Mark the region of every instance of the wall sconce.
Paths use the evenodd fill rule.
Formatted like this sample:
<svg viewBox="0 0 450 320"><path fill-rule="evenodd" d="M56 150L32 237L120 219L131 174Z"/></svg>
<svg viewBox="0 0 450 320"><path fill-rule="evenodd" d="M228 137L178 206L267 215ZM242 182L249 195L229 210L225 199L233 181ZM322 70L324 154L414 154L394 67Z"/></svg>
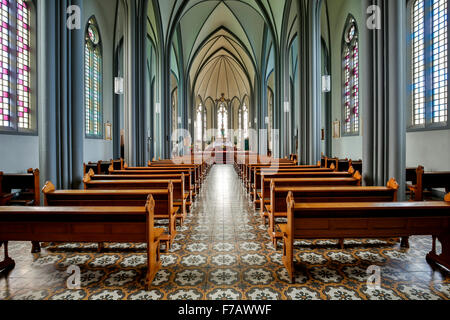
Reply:
<svg viewBox="0 0 450 320"><path fill-rule="evenodd" d="M115 94L119 95L123 95L124 93L124 79L121 77L115 77L114 86Z"/></svg>
<svg viewBox="0 0 450 320"><path fill-rule="evenodd" d="M331 76L329 75L323 75L322 78L322 92L327 93L327 92L331 92Z"/></svg>
<svg viewBox="0 0 450 320"><path fill-rule="evenodd" d="M284 111L285 113L289 113L290 111L290 103L289 101L285 101L284 104Z"/></svg>

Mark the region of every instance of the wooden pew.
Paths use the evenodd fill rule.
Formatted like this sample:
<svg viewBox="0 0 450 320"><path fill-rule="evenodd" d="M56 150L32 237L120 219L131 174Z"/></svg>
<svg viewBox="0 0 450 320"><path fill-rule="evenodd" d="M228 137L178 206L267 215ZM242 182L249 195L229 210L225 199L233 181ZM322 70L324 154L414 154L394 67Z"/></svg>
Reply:
<svg viewBox="0 0 450 320"><path fill-rule="evenodd" d="M290 192L287 198L288 223L280 226L283 234L284 246L282 259L292 283L294 279L294 239L365 238L409 237L415 235L429 235L436 236L442 244L442 253L438 255L434 246L426 258L450 269L450 193L445 197L445 201L419 202L367 202L359 203L355 202L335 203L297 203Z"/></svg>
<svg viewBox="0 0 450 320"><path fill-rule="evenodd" d="M93 170L95 174L108 174L110 166L111 166L116 170L122 170L124 165L124 162L122 158L120 159L115 160L103 161L101 160L95 163L91 162L87 163L89 164L83 163L83 176L89 172L91 170Z"/></svg>
<svg viewBox="0 0 450 320"><path fill-rule="evenodd" d="M323 186L361 186L362 178L359 172L355 172L352 178L282 178L274 179L271 177L266 178L265 175L261 175L261 194L258 194L260 201L260 215L263 222L266 225L269 215L269 211L267 205L270 205L270 186L273 180L276 185L280 187L292 187L296 186L309 187L314 186L318 187Z"/></svg>
<svg viewBox="0 0 450 320"><path fill-rule="evenodd" d="M162 167L158 166L152 167L127 167L125 163L124 170L119 171L110 169L110 174L151 174L152 172L157 173L162 173L185 172L187 170L192 170L191 180L192 178L192 186L194 186L193 193L194 198L200 189L201 182L202 178L200 175L198 168L191 166L180 166Z"/></svg>
<svg viewBox="0 0 450 320"><path fill-rule="evenodd" d="M362 160L354 161L355 160L350 160L350 166L354 168L354 170L359 171L362 175L363 171L363 165Z"/></svg>
<svg viewBox="0 0 450 320"><path fill-rule="evenodd" d="M145 207L10 207L0 207L0 241L31 241L54 242L127 242L147 243L147 262L146 287L149 288L157 272L161 268L160 251L160 238L164 229L154 228L154 200L150 194Z"/></svg>
<svg viewBox="0 0 450 320"><path fill-rule="evenodd" d="M269 225L268 232L274 244L277 249L277 240L282 238L282 233L277 230L275 218L287 217L287 207L286 198L289 192L292 192L293 199L298 203L327 202L337 203L338 202L397 202L399 184L393 179L392 179L388 182L386 187L359 187L345 186L331 187L327 186L323 187L283 186L281 187L277 185L276 180L272 180L270 186L270 202L266 207L269 217ZM344 239L340 238L340 248L344 249ZM403 240L402 245L407 246L407 239Z"/></svg>
<svg viewBox="0 0 450 320"><path fill-rule="evenodd" d="M180 207L181 209L177 216L181 223L187 218L186 202L188 197L188 194L184 192L184 176L182 173L181 179L177 179L165 180L166 179L154 180L92 180L90 176L86 175L83 179L85 190L137 190L142 189L146 190L157 189L168 189L169 184L173 182L173 198L174 206Z"/></svg>
<svg viewBox="0 0 450 320"><path fill-rule="evenodd" d="M110 175L127 175L131 176L144 175L153 175L176 174L185 174L185 192L189 192L191 204L196 195L195 191L196 187L194 171L190 168L158 170L114 170L110 167Z"/></svg>
<svg viewBox="0 0 450 320"><path fill-rule="evenodd" d="M40 174L38 169L28 169L26 174L9 174L1 173L0 194L3 194L3 197L9 198L7 205L40 206L40 195L39 178ZM12 190L21 190L19 194L12 194Z"/></svg>
<svg viewBox="0 0 450 320"><path fill-rule="evenodd" d="M330 169L316 171L316 169L311 169L311 171L307 169L290 169L278 170L256 169L254 172L254 182L251 187L251 196L253 196L253 200L255 203L259 202L258 192L260 191L261 187L261 175L265 175L267 178L272 177L273 179L284 178L350 178L355 174L350 168L348 172L335 172Z"/></svg>
<svg viewBox="0 0 450 320"><path fill-rule="evenodd" d="M102 175L95 175L92 170L88 172L90 180L94 181L101 180L107 181L108 180L177 180L182 179L184 182L184 192L186 200L186 208L189 213L193 204L192 191L193 189L191 183L190 175L190 171L186 174L183 172L166 173L150 174L126 174L118 175L120 174Z"/></svg>
<svg viewBox="0 0 450 320"><path fill-rule="evenodd" d="M411 192L411 198L415 201L424 201L424 192L428 189L431 193L431 189L436 188L441 188L445 189L446 194L450 192L450 172L425 172L423 166L419 166L416 170L416 183L412 185L409 185L409 189Z"/></svg>
<svg viewBox="0 0 450 320"><path fill-rule="evenodd" d="M44 205L61 207L65 206L72 207L101 207L105 206L118 207L144 207L148 199L148 195L151 193L155 202L154 213L154 219L169 219L168 229L168 233L160 235L160 241L166 243L166 248L170 248L176 235L176 217L180 207L174 206L173 193L173 183L170 182L167 189L131 190L56 190L54 185L48 181L42 190L44 197ZM39 252L38 248L33 252ZM103 248L100 244L99 249Z"/></svg>
<svg viewBox="0 0 450 320"><path fill-rule="evenodd" d="M96 174L100 174L100 171L98 163L89 162L86 164L87 163L83 163L83 176L89 172L89 170L93 170Z"/></svg>
<svg viewBox="0 0 450 320"><path fill-rule="evenodd" d="M289 164L281 164L277 165L275 164L273 165L252 165L248 166L247 172L244 177L244 182L247 190L251 191L252 185L254 183L254 179L255 171L262 170L269 172L281 172L283 171L288 172L299 171L310 172L314 171L319 172L330 172L334 170L325 168L320 168L317 166L310 166L308 165L300 166Z"/></svg>

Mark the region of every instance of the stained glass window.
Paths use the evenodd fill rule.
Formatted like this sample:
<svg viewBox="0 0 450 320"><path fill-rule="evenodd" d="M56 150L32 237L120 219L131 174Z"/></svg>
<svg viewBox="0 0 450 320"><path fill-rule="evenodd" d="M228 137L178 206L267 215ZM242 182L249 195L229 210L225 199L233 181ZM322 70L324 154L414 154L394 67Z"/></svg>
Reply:
<svg viewBox="0 0 450 320"><path fill-rule="evenodd" d="M411 63L412 77L412 84L411 89L412 93L412 114L411 125L425 127L435 124L446 124L448 115L447 99L448 89L448 63L447 58L448 54L447 25L447 0L416 0L413 4L411 10L411 41L412 59Z"/></svg>
<svg viewBox="0 0 450 320"><path fill-rule="evenodd" d="M17 93L16 91L17 99L17 115L19 128L30 129L30 72L29 68L30 64L30 37L29 28L30 22L29 11L26 3L22 0L17 0L17 41L16 45L17 55Z"/></svg>
<svg viewBox="0 0 450 320"><path fill-rule="evenodd" d="M91 18L88 22L85 39L85 128L86 136L91 137L102 137L102 50L100 34L95 18Z"/></svg>
<svg viewBox="0 0 450 320"><path fill-rule="evenodd" d="M0 127L10 127L10 85L9 80L10 60L9 56L10 52L10 44L9 31L10 27L9 18L9 1L3 0L0 3L1 42L2 40L0 52L1 66L0 93Z"/></svg>
<svg viewBox="0 0 450 320"><path fill-rule="evenodd" d="M432 15L432 21L433 48L432 52L433 68L432 74L433 80L433 106L432 119L433 123L447 122L447 94L448 90L447 79L448 75L447 58L448 47L447 46L447 0L433 0Z"/></svg>
<svg viewBox="0 0 450 320"><path fill-rule="evenodd" d="M343 52L342 50L343 58L342 63L343 69L342 73L343 77L343 134L358 134L360 125L359 122L359 57L358 34L355 18L349 17L344 31Z"/></svg>
<svg viewBox="0 0 450 320"><path fill-rule="evenodd" d="M28 3L22 0L0 0L0 36L1 40L0 55L0 129L8 131L24 132L32 130L31 107L31 28L30 23L31 15L31 11Z"/></svg>

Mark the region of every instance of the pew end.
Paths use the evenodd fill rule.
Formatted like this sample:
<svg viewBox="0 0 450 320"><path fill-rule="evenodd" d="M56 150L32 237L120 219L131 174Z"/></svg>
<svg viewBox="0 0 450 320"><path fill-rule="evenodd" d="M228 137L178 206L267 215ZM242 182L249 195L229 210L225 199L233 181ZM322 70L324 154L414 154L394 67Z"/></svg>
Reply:
<svg viewBox="0 0 450 320"><path fill-rule="evenodd" d="M55 191L56 189L52 182L51 181L47 181L43 188L42 187L42 192L44 195L51 192Z"/></svg>
<svg viewBox="0 0 450 320"><path fill-rule="evenodd" d="M357 185L360 186L361 186L362 182L362 177L359 171L356 171L353 176L353 178L357 180L358 181Z"/></svg>

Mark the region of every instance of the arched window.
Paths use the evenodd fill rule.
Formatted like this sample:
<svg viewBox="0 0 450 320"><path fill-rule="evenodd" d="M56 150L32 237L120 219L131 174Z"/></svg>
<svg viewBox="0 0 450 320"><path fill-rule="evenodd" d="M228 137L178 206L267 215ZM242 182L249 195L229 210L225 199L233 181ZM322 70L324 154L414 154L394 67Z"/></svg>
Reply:
<svg viewBox="0 0 450 320"><path fill-rule="evenodd" d="M243 109L243 127L244 139L247 139L249 136L249 116L248 107L247 107L244 102Z"/></svg>
<svg viewBox="0 0 450 320"><path fill-rule="evenodd" d="M0 35L2 44L0 50L0 129L6 131L27 132L33 129L32 123L31 86L31 11L28 3L22 0L11 1L9 0L0 1ZM16 31L15 36L11 31Z"/></svg>
<svg viewBox="0 0 450 320"><path fill-rule="evenodd" d="M85 132L87 137L94 138L100 138L103 136L102 127L102 46L100 34L98 26L94 17L89 19L86 29L85 40Z"/></svg>
<svg viewBox="0 0 450 320"><path fill-rule="evenodd" d="M203 108L202 104L200 103L197 109L196 118L196 130L197 130L196 134L197 138L196 140L199 142L203 141L202 140L202 135L203 137L202 130L203 118L202 114Z"/></svg>
<svg viewBox="0 0 450 320"><path fill-rule="evenodd" d="M344 30L343 41L343 49L342 51L343 57L342 65L343 83L343 135L354 135L359 134L359 56L358 31L355 19L350 16L347 20L346 26Z"/></svg>
<svg viewBox="0 0 450 320"><path fill-rule="evenodd" d="M220 103L219 105L218 114L218 120L219 138L227 139L228 135L228 112L226 107L224 103Z"/></svg>
<svg viewBox="0 0 450 320"><path fill-rule="evenodd" d="M423 128L447 126L448 109L447 105L448 83L448 63L447 59L448 53L448 36L447 21L448 9L446 0L417 0L413 2L411 9L411 52L412 56L411 67L412 82L411 89L411 121L409 126L415 128Z"/></svg>

